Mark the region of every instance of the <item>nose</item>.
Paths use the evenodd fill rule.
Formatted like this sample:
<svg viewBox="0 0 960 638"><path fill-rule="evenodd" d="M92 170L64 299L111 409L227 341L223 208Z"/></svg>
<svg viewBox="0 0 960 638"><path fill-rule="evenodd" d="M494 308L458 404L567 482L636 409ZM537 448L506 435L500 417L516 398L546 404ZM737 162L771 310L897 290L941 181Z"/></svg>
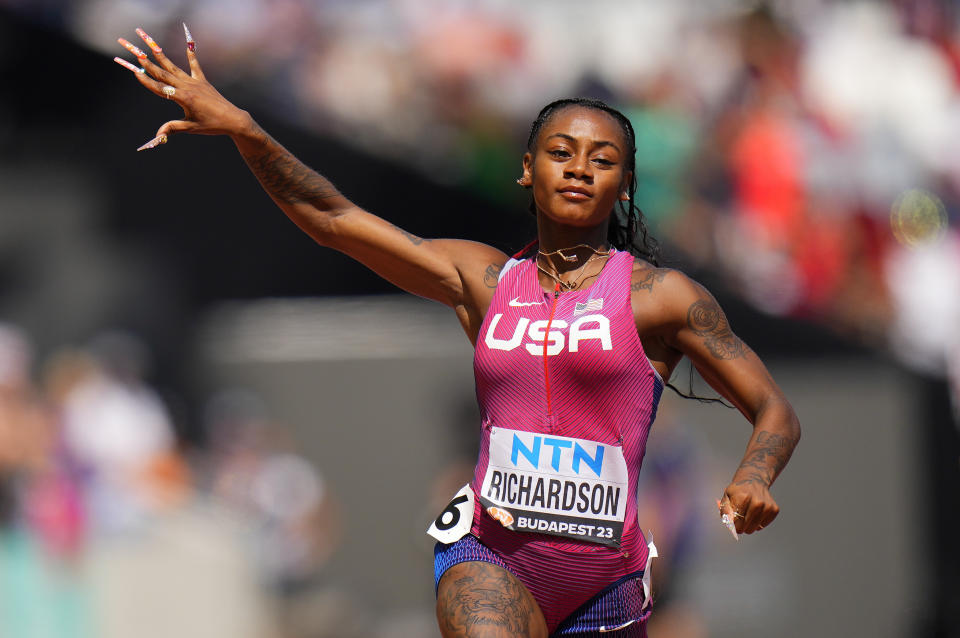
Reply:
<svg viewBox="0 0 960 638"><path fill-rule="evenodd" d="M593 177L592 168L587 153L582 152L580 153L574 153L564 168L564 177L570 179L578 179L587 183L592 183Z"/></svg>

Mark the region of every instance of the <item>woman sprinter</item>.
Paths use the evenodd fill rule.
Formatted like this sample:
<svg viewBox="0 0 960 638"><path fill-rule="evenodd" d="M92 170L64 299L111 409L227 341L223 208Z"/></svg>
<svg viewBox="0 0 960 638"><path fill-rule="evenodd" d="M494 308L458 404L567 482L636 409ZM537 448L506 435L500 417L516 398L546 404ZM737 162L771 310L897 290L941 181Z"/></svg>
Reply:
<svg viewBox="0 0 960 638"><path fill-rule="evenodd" d="M143 148L157 147L177 132L229 136L264 189L287 216L318 243L350 255L402 289L450 306L474 346L481 447L473 481L456 496L430 529L439 540L436 550L437 619L444 637L644 635L649 612L649 548L637 522L637 478L664 382L685 355L712 386L734 404L753 426L743 459L717 505L736 532L750 534L772 523L779 510L769 490L799 441L800 429L794 412L758 357L731 330L720 307L707 290L678 271L660 268L635 202L634 133L629 121L615 109L593 100L562 100L546 106L533 124L518 183L531 191L539 235L529 257L511 258L493 247L469 241L419 238L357 207L325 178L304 165L206 81L187 31L189 72L176 67L148 35L138 29L156 61L125 40L119 41L139 59L142 69L119 59L147 89L182 106L184 119L166 122Z"/></svg>

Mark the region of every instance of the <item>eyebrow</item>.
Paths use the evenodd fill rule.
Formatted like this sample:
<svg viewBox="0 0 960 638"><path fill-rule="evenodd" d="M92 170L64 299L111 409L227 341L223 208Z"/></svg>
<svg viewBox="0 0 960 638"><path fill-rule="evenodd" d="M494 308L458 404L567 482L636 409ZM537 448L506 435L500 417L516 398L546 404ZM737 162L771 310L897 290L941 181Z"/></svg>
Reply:
<svg viewBox="0 0 960 638"><path fill-rule="evenodd" d="M545 138L548 140L554 137L559 137L567 140L573 143L577 143L579 141L572 136L568 134L562 133L555 133ZM599 140L594 142L594 146L610 146L620 152L620 149L616 144L610 141L603 140Z"/></svg>

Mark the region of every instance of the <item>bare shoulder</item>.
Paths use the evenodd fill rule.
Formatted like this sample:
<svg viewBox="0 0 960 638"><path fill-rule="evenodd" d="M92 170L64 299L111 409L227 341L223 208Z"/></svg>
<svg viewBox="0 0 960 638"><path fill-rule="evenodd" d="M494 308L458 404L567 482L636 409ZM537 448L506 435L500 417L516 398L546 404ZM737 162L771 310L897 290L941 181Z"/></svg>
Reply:
<svg viewBox="0 0 960 638"><path fill-rule="evenodd" d="M634 260L634 264L631 276L631 293L638 293L645 292L649 294L653 293L655 289L660 292L668 276L671 276L671 280L676 279L676 275L686 277L681 272L670 268L657 267L644 260L638 258ZM672 285L672 281L666 285Z"/></svg>
<svg viewBox="0 0 960 638"><path fill-rule="evenodd" d="M701 349L715 360L741 359L751 352L748 346L735 335L724 312L715 298L704 286L680 271L670 270L659 290L651 293L656 297L659 321L667 344L689 355L693 351Z"/></svg>
<svg viewBox="0 0 960 638"><path fill-rule="evenodd" d="M496 287L501 272L509 258L504 252L491 246L477 242L466 240L437 240L444 250L448 252L457 264L462 279L469 284L479 285L492 289Z"/></svg>
<svg viewBox="0 0 960 638"><path fill-rule="evenodd" d="M639 323L657 332L671 334L683 328L698 329L710 321L726 323L722 311L713 295L702 285L681 271L676 269L656 267L638 259L631 276L631 292L634 310Z"/></svg>
<svg viewBox="0 0 960 638"><path fill-rule="evenodd" d="M680 270L672 268L655 266L641 259L635 259L634 265L631 276L631 289L633 293L644 292L656 297L671 297L678 296L685 299L710 294L704 286Z"/></svg>
<svg viewBox="0 0 960 638"><path fill-rule="evenodd" d="M436 240L437 248L448 253L450 259L455 262L462 287L462 293L458 303L453 306L464 329L471 343L475 343L480 326L492 300L500 279L500 275L509 258L504 252L485 244L463 240Z"/></svg>
<svg viewBox="0 0 960 638"><path fill-rule="evenodd" d="M473 312L484 314L499 281L500 275L509 258L504 252L489 245L474 241L454 239L418 240L429 243L428 250L441 254L455 266L456 276L461 286L461 296L456 305L464 305ZM419 238L410 238L413 242Z"/></svg>

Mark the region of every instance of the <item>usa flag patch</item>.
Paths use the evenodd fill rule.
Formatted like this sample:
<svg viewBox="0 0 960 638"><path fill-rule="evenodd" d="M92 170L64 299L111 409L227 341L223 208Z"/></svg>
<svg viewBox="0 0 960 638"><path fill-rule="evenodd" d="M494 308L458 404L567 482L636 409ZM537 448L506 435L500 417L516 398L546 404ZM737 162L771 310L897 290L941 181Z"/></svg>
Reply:
<svg viewBox="0 0 960 638"><path fill-rule="evenodd" d="M584 303L575 303L574 316L593 311L601 311L603 303L603 298L599 298L597 299L591 299Z"/></svg>

